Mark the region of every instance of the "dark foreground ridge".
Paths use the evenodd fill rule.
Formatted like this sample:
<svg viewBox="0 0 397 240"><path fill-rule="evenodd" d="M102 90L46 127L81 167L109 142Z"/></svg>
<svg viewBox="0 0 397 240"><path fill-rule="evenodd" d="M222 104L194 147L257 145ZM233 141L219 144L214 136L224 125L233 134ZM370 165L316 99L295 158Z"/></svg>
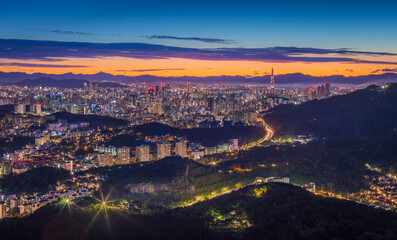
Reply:
<svg viewBox="0 0 397 240"><path fill-rule="evenodd" d="M7 219L0 222L0 230L4 239L24 240L47 239L45 240L60 239L70 240L79 239L103 240L110 239L247 239L344 239L397 239L397 215L393 213L342 200L323 198L312 194L298 187L279 183L251 186L223 196L188 207L169 210L158 211L150 214L142 214L122 211L110 206L103 207L94 204L88 199L66 206L51 206L43 208L28 217Z"/></svg>

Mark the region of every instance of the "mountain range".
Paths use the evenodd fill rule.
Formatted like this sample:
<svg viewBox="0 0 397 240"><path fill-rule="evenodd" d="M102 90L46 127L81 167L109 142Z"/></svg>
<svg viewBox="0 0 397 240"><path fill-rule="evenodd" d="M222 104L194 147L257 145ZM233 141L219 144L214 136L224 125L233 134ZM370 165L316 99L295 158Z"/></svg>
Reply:
<svg viewBox="0 0 397 240"><path fill-rule="evenodd" d="M84 84L90 85L88 84L92 83L94 85L98 84L98 86L103 87L123 87L125 86L118 84L120 83L106 82L93 82L88 80L76 79L65 79L57 80L52 78L46 77L40 77L36 79L26 79L21 81L0 83L0 85L15 85L23 87L25 86L30 87L36 87L40 86L45 87L69 88L83 88Z"/></svg>
<svg viewBox="0 0 397 240"><path fill-rule="evenodd" d="M59 74L54 74L36 73L30 74L22 72L0 72L0 84L9 83L16 83L24 80L42 78L42 77L51 78L57 80L72 79L76 79L101 82L106 81L122 83L157 83L161 82L180 83L192 82L193 83L219 83L242 84L268 84L270 80L270 75L260 76L218 76L196 77L192 76L170 77L147 75L133 76L119 75L115 75L103 72L99 72L94 74L75 74L71 73ZM276 84L302 84L323 83L327 81L340 84L352 84L356 85L363 84L378 84L386 82L397 82L397 73L386 73L378 75L373 74L353 77L347 77L342 75L324 76L316 76L306 75L299 73L292 73L290 74L281 74L275 76Z"/></svg>

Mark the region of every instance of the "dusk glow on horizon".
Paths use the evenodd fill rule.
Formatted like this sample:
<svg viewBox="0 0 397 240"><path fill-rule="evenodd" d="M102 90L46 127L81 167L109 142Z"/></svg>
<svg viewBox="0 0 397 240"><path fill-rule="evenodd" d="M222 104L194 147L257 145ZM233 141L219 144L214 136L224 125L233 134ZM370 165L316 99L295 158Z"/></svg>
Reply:
<svg viewBox="0 0 397 240"><path fill-rule="evenodd" d="M4 3L0 11L0 50L0 71L7 72L44 73L59 74L71 72L75 74L93 74L101 71L117 75L137 76L149 74L159 76L215 76L226 75L259 76L268 75L272 67L277 69L276 74L301 73L315 76L336 75L353 76L397 72L397 50L394 42L397 36L396 31L391 31L397 21L397 17L394 11L396 3L392 1L384 1L376 5L368 1L355 2L331 1L286 1L218 1L214 3L209 1L192 2L176 1L147 1L143 2L127 1L84 3L77 1L60 2L44 1L39 6L29 1Z"/></svg>

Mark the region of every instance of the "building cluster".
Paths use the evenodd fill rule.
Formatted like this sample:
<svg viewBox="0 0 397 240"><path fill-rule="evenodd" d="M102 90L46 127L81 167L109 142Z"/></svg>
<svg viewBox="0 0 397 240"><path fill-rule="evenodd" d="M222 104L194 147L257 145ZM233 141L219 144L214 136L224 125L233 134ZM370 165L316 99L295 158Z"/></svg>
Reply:
<svg viewBox="0 0 397 240"><path fill-rule="evenodd" d="M255 184L269 183L274 182L284 183L289 184L290 182L290 178L288 177L269 177L265 178L261 177L257 177L254 181Z"/></svg>
<svg viewBox="0 0 397 240"><path fill-rule="evenodd" d="M332 94L331 89L331 85L329 82L325 82L327 83L321 85L316 88L318 89L311 87L307 88L306 96L311 100L315 99L319 99L318 100L330 97ZM340 89L338 90L342 90L344 89Z"/></svg>
<svg viewBox="0 0 397 240"><path fill-rule="evenodd" d="M77 114L93 114L113 117L126 120L133 126L139 124L157 122L178 128L213 128L227 126L262 125L258 120L258 113L262 111L280 104L298 104L314 97L304 88L275 88L273 83L270 87L260 86L218 84L214 85L190 84L149 86L144 84L135 84L130 86L111 88L104 88L89 82L79 89L39 87L0 86L0 103L5 108L10 105L12 113L5 114L0 120L0 139L5 142L9 142L0 159L0 174L22 173L32 168L43 166L57 166L73 171L80 171L96 166L104 166L152 161L174 155L199 159L205 155L238 150L239 144L237 139L211 146L205 146L172 136L160 136L143 139L138 144L115 147L103 145L117 134L131 134L125 129L121 133L103 132L98 128L91 128L88 122L71 122L56 119L51 113L59 111L67 111ZM336 89L331 89L330 83L326 83L314 91L323 97L343 93Z"/></svg>
<svg viewBox="0 0 397 240"><path fill-rule="evenodd" d="M134 147L127 147L125 146L121 147L98 145L95 148L95 153L90 154L86 157L100 166L107 166L129 164L140 162L138 163L154 161L172 156L177 156L185 158L191 158L197 160L201 158L205 155L209 155L229 151L237 151L239 148L238 139L231 139L225 143L221 143L212 147L205 147L198 143L191 143L184 138L167 135L162 136L149 136L145 137L145 141L136 143Z"/></svg>
<svg viewBox="0 0 397 240"><path fill-rule="evenodd" d="M397 176L391 175L376 174L371 176L364 176L369 182L370 188L361 192L358 196L353 197L358 201L370 205L390 210L393 209L397 209Z"/></svg>
<svg viewBox="0 0 397 240"><path fill-rule="evenodd" d="M331 89L331 84L328 82L316 88L277 88L273 86L229 85L225 84L207 85L199 84L192 86L188 84L173 85L165 84L160 84L156 86L150 86L143 84L137 84L129 86L113 88L103 88L88 82L83 88L77 89L36 87L32 88L12 86L0 86L0 105L14 105L14 113L21 114L29 113L38 116L58 111L68 111L74 114L91 114L104 115L124 119L130 121L132 125L136 125L151 122L159 122L179 128L216 127L227 125L249 125L255 123L255 113L266 110L280 104L298 104L315 98L319 99L339 94L343 94L345 89L337 88Z"/></svg>
<svg viewBox="0 0 397 240"><path fill-rule="evenodd" d="M107 177L102 175L81 174L65 181L60 183L53 189L45 193L41 193L23 194L19 195L7 192L0 192L0 220L7 217L13 217L22 216L33 213L40 208L54 202L64 201L64 204L69 204L69 202L77 198L91 196L92 192L98 189L99 183Z"/></svg>

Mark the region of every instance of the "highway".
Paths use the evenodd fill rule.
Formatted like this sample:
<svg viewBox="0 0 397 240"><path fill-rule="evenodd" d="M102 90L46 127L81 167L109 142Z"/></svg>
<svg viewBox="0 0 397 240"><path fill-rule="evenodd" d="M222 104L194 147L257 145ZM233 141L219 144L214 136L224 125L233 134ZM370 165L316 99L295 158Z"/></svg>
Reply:
<svg viewBox="0 0 397 240"><path fill-rule="evenodd" d="M262 123L262 125L265 129L266 131L266 135L260 139L256 141L254 141L246 145L241 147L240 150L247 150L251 148L255 147L266 141L270 140L274 135L274 130L262 119L264 118L259 117L258 116L257 121Z"/></svg>

